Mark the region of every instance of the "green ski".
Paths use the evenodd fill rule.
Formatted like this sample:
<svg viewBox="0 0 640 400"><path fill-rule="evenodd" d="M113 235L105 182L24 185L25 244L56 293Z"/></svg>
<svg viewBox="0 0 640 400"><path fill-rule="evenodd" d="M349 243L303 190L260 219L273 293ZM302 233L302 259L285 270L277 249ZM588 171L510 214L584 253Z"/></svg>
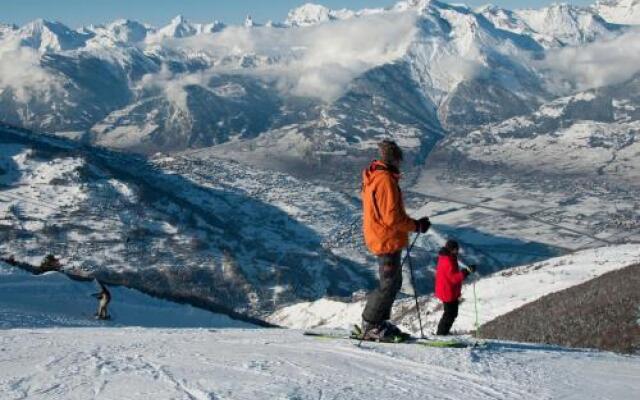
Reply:
<svg viewBox="0 0 640 400"><path fill-rule="evenodd" d="M398 336L386 341L363 340L367 342L399 344L414 344L426 347L445 348L458 348L477 347L473 344L455 339L439 339L417 338L409 336L405 337ZM336 339L345 340L362 340L362 330L356 325L351 333L341 332L311 331L307 331L303 332L303 335L313 337L320 339L326 339L331 340Z"/></svg>

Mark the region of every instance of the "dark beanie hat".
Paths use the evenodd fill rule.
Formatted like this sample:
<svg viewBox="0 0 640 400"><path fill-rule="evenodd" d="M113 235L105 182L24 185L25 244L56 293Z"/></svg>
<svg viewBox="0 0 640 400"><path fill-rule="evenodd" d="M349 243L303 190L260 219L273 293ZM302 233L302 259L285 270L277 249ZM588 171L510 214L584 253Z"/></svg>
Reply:
<svg viewBox="0 0 640 400"><path fill-rule="evenodd" d="M446 250L453 251L459 249L459 245L457 241L452 239L448 239L445 245Z"/></svg>
<svg viewBox="0 0 640 400"><path fill-rule="evenodd" d="M398 161L402 161L403 157L402 149L397 145L394 141L390 140L384 140L378 144L378 146L380 153L381 160L386 163L393 163Z"/></svg>

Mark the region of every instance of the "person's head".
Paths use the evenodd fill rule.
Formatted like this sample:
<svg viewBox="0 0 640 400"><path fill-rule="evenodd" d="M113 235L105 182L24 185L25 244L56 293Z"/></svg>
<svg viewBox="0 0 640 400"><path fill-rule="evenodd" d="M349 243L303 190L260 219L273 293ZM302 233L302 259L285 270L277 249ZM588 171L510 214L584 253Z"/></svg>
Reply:
<svg viewBox="0 0 640 400"><path fill-rule="evenodd" d="M398 168L400 164L403 159L403 153L399 146L395 142L391 140L386 139L377 144L380 154L380 158L384 163Z"/></svg>
<svg viewBox="0 0 640 400"><path fill-rule="evenodd" d="M450 254L457 255L458 255L459 251L459 245L457 241L452 239L448 239L444 247L445 247Z"/></svg>

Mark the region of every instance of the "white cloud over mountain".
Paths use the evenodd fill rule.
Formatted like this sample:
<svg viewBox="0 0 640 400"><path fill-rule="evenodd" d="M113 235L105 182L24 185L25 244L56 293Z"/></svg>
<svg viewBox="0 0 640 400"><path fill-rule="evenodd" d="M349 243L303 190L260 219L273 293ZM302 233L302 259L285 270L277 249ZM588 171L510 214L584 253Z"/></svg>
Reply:
<svg viewBox="0 0 640 400"><path fill-rule="evenodd" d="M590 43L580 47L566 47L552 50L548 52L542 64L558 74L563 78L574 83L577 88L582 90L620 83L631 78L640 71L640 28L634 28L614 38Z"/></svg>
<svg viewBox="0 0 640 400"><path fill-rule="evenodd" d="M184 104L184 94L180 94L179 85L204 83L214 74L221 72L247 74L274 81L284 94L307 97L314 97L330 101L340 96L355 77L372 68L392 61L403 56L417 30L415 23L417 15L414 11L370 15L322 24L286 29L276 29L269 27L230 27L216 34L204 34L181 39L169 38L153 44L163 48L195 54L205 54L220 59L246 56L258 61L250 67L235 65L214 66L206 71L193 74L178 73L170 77L164 69L154 77L145 78L155 85L164 84L166 92L179 104Z"/></svg>
<svg viewBox="0 0 640 400"><path fill-rule="evenodd" d="M11 89L17 101L21 103L26 103L36 96L47 96L51 93L57 93L62 92L62 86L60 80L55 77L50 71L46 71L41 65L40 58L40 54L35 50L29 47L20 46L17 41L12 41L0 47L0 94L7 89Z"/></svg>

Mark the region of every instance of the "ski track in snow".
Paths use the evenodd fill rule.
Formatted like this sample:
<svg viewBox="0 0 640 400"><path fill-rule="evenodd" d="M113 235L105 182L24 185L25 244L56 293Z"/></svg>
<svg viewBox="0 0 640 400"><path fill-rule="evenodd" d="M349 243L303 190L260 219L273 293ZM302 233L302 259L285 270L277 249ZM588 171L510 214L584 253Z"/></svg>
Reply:
<svg viewBox="0 0 640 400"><path fill-rule="evenodd" d="M320 339L302 336L299 331L277 330L219 330L192 329L178 330L131 328L122 329L63 328L31 330L4 330L0 336L0 391L2 399L132 399L151 398L170 399L347 399L366 398L389 399L571 399L627 399L639 390L640 356L620 356L609 353L507 343L492 343L487 348L451 349L424 348L420 346L364 343L359 349L352 341Z"/></svg>

